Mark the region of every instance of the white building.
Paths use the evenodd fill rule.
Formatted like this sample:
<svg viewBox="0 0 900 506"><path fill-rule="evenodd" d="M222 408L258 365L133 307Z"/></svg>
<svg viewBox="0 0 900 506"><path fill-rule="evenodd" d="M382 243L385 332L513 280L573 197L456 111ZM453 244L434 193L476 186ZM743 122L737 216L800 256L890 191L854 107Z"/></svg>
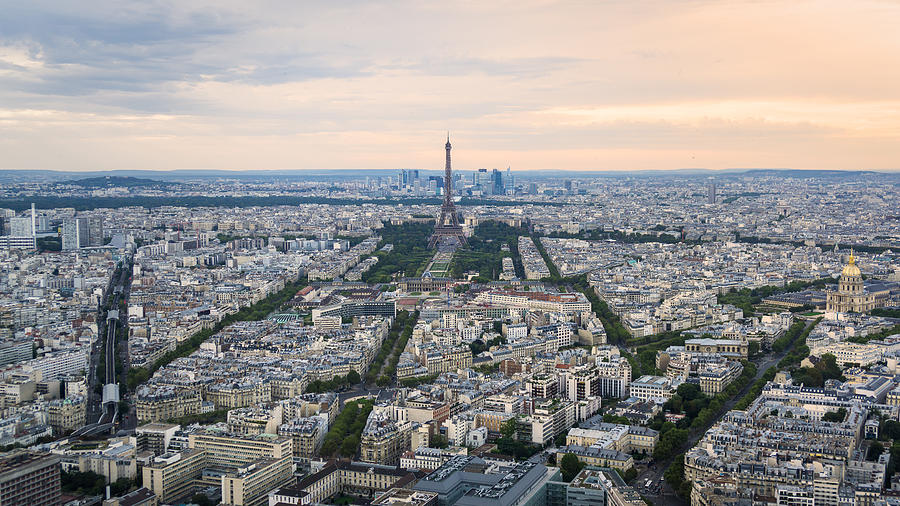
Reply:
<svg viewBox="0 0 900 506"><path fill-rule="evenodd" d="M631 395L645 401L653 399L669 399L674 393L672 382L670 378L663 376L644 375L631 383L630 388Z"/></svg>

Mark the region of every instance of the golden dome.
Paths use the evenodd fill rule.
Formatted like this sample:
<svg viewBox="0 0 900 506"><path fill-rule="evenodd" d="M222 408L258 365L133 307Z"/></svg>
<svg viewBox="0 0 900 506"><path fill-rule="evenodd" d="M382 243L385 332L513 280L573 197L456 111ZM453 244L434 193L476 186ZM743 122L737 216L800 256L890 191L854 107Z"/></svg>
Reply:
<svg viewBox="0 0 900 506"><path fill-rule="evenodd" d="M848 259L848 264L843 268L841 276L844 277L860 277L861 273L860 269L855 265L856 258L853 254L852 248L850 255Z"/></svg>

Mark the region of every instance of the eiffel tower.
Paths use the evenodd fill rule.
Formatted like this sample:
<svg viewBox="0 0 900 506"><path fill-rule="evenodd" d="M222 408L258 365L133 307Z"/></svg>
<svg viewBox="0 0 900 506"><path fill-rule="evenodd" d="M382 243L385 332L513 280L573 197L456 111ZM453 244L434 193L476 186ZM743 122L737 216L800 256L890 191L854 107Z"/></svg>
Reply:
<svg viewBox="0 0 900 506"><path fill-rule="evenodd" d="M457 211L452 199L451 153L451 146L448 132L447 142L445 146L446 154L445 172L444 193L444 199L442 204L440 217L436 223L434 232L429 241L429 248L433 248L444 241L451 242L449 241L457 242L461 245L467 245L467 241L462 228L459 222Z"/></svg>

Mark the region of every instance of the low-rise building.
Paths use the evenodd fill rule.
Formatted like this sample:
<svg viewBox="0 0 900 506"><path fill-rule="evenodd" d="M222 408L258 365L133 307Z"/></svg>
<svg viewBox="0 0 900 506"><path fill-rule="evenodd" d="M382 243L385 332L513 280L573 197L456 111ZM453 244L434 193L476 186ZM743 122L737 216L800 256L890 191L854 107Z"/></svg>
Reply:
<svg viewBox="0 0 900 506"><path fill-rule="evenodd" d="M669 399L674 393L673 383L670 378L663 376L644 375L631 383L630 388L631 396L642 400L661 399Z"/></svg>

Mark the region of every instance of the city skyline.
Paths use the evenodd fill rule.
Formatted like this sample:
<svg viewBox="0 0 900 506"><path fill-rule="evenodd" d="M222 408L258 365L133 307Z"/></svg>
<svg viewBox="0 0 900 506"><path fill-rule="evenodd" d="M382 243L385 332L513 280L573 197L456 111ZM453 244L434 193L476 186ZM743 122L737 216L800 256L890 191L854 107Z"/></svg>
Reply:
<svg viewBox="0 0 900 506"><path fill-rule="evenodd" d="M104 170L117 169L352 169L441 168L435 147L448 128L461 148L454 161L460 168L512 166L513 170L607 170L763 168L897 170L899 118L897 43L890 30L900 22L900 6L890 2L727 2L584 4L543 2L481 5L465 3L436 6L399 3L247 7L224 4L185 6L128 2L92 10L48 4L11 6L0 27L5 35L0 42L0 169Z"/></svg>

